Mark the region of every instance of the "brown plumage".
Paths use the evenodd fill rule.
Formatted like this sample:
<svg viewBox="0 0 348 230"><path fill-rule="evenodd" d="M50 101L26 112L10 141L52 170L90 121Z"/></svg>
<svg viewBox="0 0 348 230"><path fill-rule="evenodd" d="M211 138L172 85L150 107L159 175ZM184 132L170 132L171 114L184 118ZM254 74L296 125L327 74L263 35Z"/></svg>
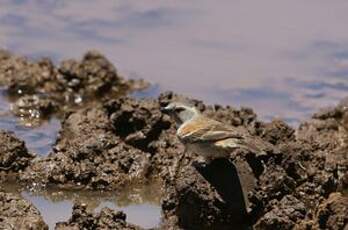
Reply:
<svg viewBox="0 0 348 230"><path fill-rule="evenodd" d="M176 121L178 126L177 135L181 142L186 146L187 150L192 151L203 156L208 161L216 158L227 157L237 148L242 148L257 154L264 154L264 149L268 149L268 144L258 137L252 137L244 127L233 127L207 117L201 114L196 108L180 103L172 103L165 108L167 109Z"/></svg>

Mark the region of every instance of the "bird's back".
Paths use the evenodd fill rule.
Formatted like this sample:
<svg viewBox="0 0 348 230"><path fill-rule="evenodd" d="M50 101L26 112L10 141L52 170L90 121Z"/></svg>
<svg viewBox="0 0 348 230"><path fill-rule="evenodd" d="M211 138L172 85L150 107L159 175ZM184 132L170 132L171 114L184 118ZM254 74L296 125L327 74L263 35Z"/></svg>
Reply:
<svg viewBox="0 0 348 230"><path fill-rule="evenodd" d="M224 151L231 152L237 148L246 149L257 154L264 154L266 150L270 148L270 144L264 141L259 137L252 136L245 127L233 127L210 118L200 115L188 121L181 125L177 132L178 137L183 143L192 145L197 144L201 145L212 144L219 149Z"/></svg>

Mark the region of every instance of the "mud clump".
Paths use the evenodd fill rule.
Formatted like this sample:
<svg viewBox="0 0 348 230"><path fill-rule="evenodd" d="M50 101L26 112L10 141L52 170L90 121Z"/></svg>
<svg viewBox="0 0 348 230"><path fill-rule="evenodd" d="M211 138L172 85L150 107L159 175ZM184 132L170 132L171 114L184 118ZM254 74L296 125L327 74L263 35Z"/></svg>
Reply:
<svg viewBox="0 0 348 230"><path fill-rule="evenodd" d="M316 218L318 219L319 227L319 228L326 229L344 229L344 227L348 225L348 197L343 197L342 194L338 193L332 193L327 200L320 205L317 212Z"/></svg>
<svg viewBox="0 0 348 230"><path fill-rule="evenodd" d="M87 108L72 112L65 117L55 145L49 156L35 161L22 173L20 179L24 184L45 186L50 185L68 188L98 189L117 190L128 184L139 183L146 183L154 180L174 177L181 163L186 162L179 160L183 157L192 157L183 155L184 148L175 135L176 129L172 126L172 122L167 115L161 113L159 104L157 100L136 100L125 97L91 108Z"/></svg>
<svg viewBox="0 0 348 230"><path fill-rule="evenodd" d="M119 137L127 144L149 155L150 165L147 175L152 178L173 178L180 163L180 157L184 155L184 149L182 145L176 137L176 131L174 126L169 117L160 111L161 107L159 101L155 100L136 100L129 98L122 98L122 99L112 101L105 106L107 110L111 121L113 125L114 133Z"/></svg>
<svg viewBox="0 0 348 230"><path fill-rule="evenodd" d="M85 230L102 229L129 230L141 230L142 228L132 224L126 223L126 214L120 211L114 211L108 208L104 208L98 213L91 213L87 211L86 205L77 203L73 206L72 217L66 222L61 222L57 223L55 229L58 230L87 229Z"/></svg>
<svg viewBox="0 0 348 230"><path fill-rule="evenodd" d="M101 107L95 107L97 108L83 109L68 115L62 123L62 128L60 132L56 143L48 157L40 159L32 163L21 175L21 180L29 184L33 184L42 186L51 185L67 188L81 188L90 189L94 188L114 190L124 185L129 184L138 180L142 181L147 171L149 163L149 156L145 153L131 146L124 143L118 136L113 133L112 125L107 115L106 110Z"/></svg>
<svg viewBox="0 0 348 230"><path fill-rule="evenodd" d="M39 211L29 202L16 195L10 193L0 192L0 229L23 229L23 230L27 229L48 230L48 226L44 222L41 216Z"/></svg>
<svg viewBox="0 0 348 230"><path fill-rule="evenodd" d="M175 135L176 130L171 119L160 111L163 98L156 100L137 100L127 97L123 97L92 108L81 109L66 115L62 122L62 127L52 151L48 157L36 160L20 176L22 182L43 186L50 185L69 188L102 189L114 190L128 184L137 183L146 183L154 179L167 180L173 180L179 169L191 163L196 156L191 153L184 154L184 148Z"/></svg>
<svg viewBox="0 0 348 230"><path fill-rule="evenodd" d="M289 195L286 195L279 201L274 202L273 206L270 211L265 214L258 222L255 226L255 229L279 229L281 225L281 229L293 229L296 223L304 219L306 211L304 203L300 201L293 196Z"/></svg>
<svg viewBox="0 0 348 230"><path fill-rule="evenodd" d="M264 127L262 127L262 133L260 134L263 139L275 145L280 143L282 142L286 142L295 140L295 130L285 123L284 121L280 120L273 120L272 122L264 124Z"/></svg>
<svg viewBox="0 0 348 230"><path fill-rule="evenodd" d="M249 193L249 198L255 206L254 212L257 222L254 229L274 229L275 226L280 225L284 227L283 229L300 229L318 226L325 228L320 225L322 220L317 213L320 213L321 206L329 202L331 194L338 191L343 192L347 189L345 182L345 178L348 172L347 139L347 135L345 119L346 113L344 106L340 105L336 107L314 115L312 119L301 124L295 134L287 128L271 125L265 125L265 129L262 133L269 133L268 126L279 130L271 133L278 133L276 136L272 135L272 140L282 140L274 142L280 153L262 161L264 168L258 178L258 185L253 192ZM340 218L341 213L336 209L331 212L332 218ZM332 226L344 226L334 222ZM332 227L336 229L343 229L343 227ZM262 136L269 140L269 136Z"/></svg>
<svg viewBox="0 0 348 230"><path fill-rule="evenodd" d="M48 116L53 112L64 112L72 108L82 106L88 102L104 99L126 94L132 91L144 88L149 85L142 80L124 80L118 73L116 69L109 60L97 51L90 51L86 53L80 61L71 59L62 61L57 68L50 59L45 58L35 61L30 60L24 57L18 57L6 51L0 51L0 85L7 87L7 91L15 103L14 114L23 116L26 115L32 118L33 113L25 112L32 107L35 112L35 116L39 115L41 119ZM23 105L23 102L29 102L29 105Z"/></svg>
<svg viewBox="0 0 348 230"><path fill-rule="evenodd" d="M0 172L16 172L24 170L28 166L30 162L35 156L34 154L28 152L24 142L16 137L14 133L4 130L0 130Z"/></svg>

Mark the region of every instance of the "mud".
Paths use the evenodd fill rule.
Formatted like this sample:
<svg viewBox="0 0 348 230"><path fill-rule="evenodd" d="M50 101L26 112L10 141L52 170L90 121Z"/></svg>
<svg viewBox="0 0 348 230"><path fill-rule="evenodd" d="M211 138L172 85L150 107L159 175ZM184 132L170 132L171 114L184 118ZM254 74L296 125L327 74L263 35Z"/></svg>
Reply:
<svg viewBox="0 0 348 230"><path fill-rule="evenodd" d="M28 230L32 229L43 230L47 230L48 226L44 222L41 216L39 211L29 202L16 195L10 193L0 192L0 229L19 229Z"/></svg>
<svg viewBox="0 0 348 230"><path fill-rule="evenodd" d="M62 126L52 150L48 156L34 159L25 149L23 143L14 137L1 138L2 146L16 146L3 149L2 166L18 173L20 183L35 190L43 190L53 187L57 189L119 191L129 186L159 182L158 190L162 197L162 229L229 229L233 226L239 229L249 229L252 225L256 229L343 229L347 222L348 157L347 151L348 135L348 98L333 108L329 108L314 114L312 118L302 123L296 129L291 127L281 120L266 122L260 121L251 109L227 107L217 105L207 106L201 101L191 99L169 92L152 99L136 99L126 96L110 99L113 92L126 92L132 83L121 78L111 64L100 54L93 52L87 53L81 61L66 60L57 68L47 59L33 62L2 51L0 55L0 81L7 86L9 94L17 94L12 111L19 116L33 116L39 119L59 111L65 111L61 118ZM219 159L208 164L202 163L196 153L187 152L176 136L176 128L171 118L161 112L162 107L175 100L188 101L208 116L232 126L245 134L250 135L263 153L237 149L228 159ZM126 223L124 215L107 209L98 214L89 213L83 205L75 205L70 221L56 225L61 229L71 229L89 226L104 228L138 228Z"/></svg>
<svg viewBox="0 0 348 230"><path fill-rule="evenodd" d="M7 87L8 94L11 100L15 102L13 110L15 115L37 122L41 119L49 117L54 111L61 114L73 108L80 107L97 100L101 101L107 98L111 98L126 94L135 90L145 89L149 84L142 80L126 80L118 74L117 70L108 59L96 51L90 51L85 54L81 60L73 60L75 59L64 60L57 66L48 58L42 58L38 60L31 60L25 57L21 57L4 50L0 50L0 85Z"/></svg>
<svg viewBox="0 0 348 230"><path fill-rule="evenodd" d="M338 191L342 193L347 189L347 171L348 167L347 142L347 116L345 102L341 102L337 107L326 110L314 115L312 119L303 123L295 130L282 121L276 120L266 123L257 120L255 115L248 109L248 113L220 107L210 108L200 107L204 112L216 119L235 126L244 126L254 135L273 145L267 152L267 154L258 156L253 153L239 153L240 160L249 164L238 167L238 163L235 158L230 158L230 162L234 162L241 177L241 182L248 199L245 210L241 209L237 218L234 212L239 209L233 206L230 199L237 194L238 184L234 186L235 193L228 191L232 185L233 178L225 178L232 183L225 186L207 179L219 172L229 171L233 173L228 164L212 163L220 165L217 169L203 173L189 166L181 171L174 182L168 183L166 194L162 204L166 226L178 226L190 229L209 229L216 226L220 229L230 229L230 225L237 226L241 229L249 229L242 222L257 229L303 229L305 223L312 223L304 227L308 229L313 229L317 226L324 229L330 226L321 224L320 207L326 204L327 200L331 194ZM342 210L338 208L329 210L334 219L340 219L340 224L334 224L330 227L335 229L343 229L348 220L342 214ZM256 182L248 181L248 171L252 171ZM226 193L231 195L226 197Z"/></svg>
<svg viewBox="0 0 348 230"><path fill-rule="evenodd" d="M176 147L168 136L161 137L161 131L169 129L171 124L167 117L163 116L154 101L137 102L129 98L123 98L116 101L111 101L103 106L79 110L66 116L62 123L62 128L59 133L57 141L48 157L33 162L21 176L21 180L28 184L44 186L52 185L67 188L99 189L114 190L133 183L146 183L154 179L167 175L171 171L169 163L158 164L159 159L165 161L169 156L162 158L158 154L165 155L166 149L170 150L170 146ZM172 149L172 158L178 153ZM170 138L174 139L174 132Z"/></svg>
<svg viewBox="0 0 348 230"><path fill-rule="evenodd" d="M36 156L32 153L28 152L24 142L16 137L13 133L8 131L0 130L0 182L4 182L10 180L17 177L19 172L23 171L30 163L30 161Z"/></svg>
<svg viewBox="0 0 348 230"><path fill-rule="evenodd" d="M62 230L85 229L100 229L131 230L138 230L143 229L137 226L130 224L126 222L126 215L121 211L115 211L108 208L104 208L98 213L92 213L87 211L87 206L83 204L74 204L72 212L72 216L67 222L63 222L57 223L55 229L58 230Z"/></svg>

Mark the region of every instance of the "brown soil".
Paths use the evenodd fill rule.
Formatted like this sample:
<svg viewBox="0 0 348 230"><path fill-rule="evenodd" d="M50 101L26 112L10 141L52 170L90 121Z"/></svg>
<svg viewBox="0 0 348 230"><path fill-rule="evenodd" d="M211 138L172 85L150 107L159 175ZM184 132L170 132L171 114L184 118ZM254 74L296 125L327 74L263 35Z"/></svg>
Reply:
<svg viewBox="0 0 348 230"><path fill-rule="evenodd" d="M10 193L0 192L0 229L18 229L29 230L33 229L42 230L47 230L48 226L44 222L41 216L39 211L29 202L16 195Z"/></svg>
<svg viewBox="0 0 348 230"><path fill-rule="evenodd" d="M126 220L126 214L120 211L116 212L108 208L104 208L98 213L91 213L87 211L86 205L77 203L73 207L72 213L72 217L66 222L61 222L57 223L55 229L58 230L75 230L84 229L88 230L101 229L129 230L140 230L143 228L127 223Z"/></svg>
<svg viewBox="0 0 348 230"><path fill-rule="evenodd" d="M216 105L207 107L203 102L166 92L155 99L136 99L126 96L120 97L119 92L129 92L136 83L122 79L111 64L100 53L88 52L81 61L68 60L56 67L47 59L34 62L2 51L0 55L0 82L7 87L9 94L17 93L13 112L18 115L39 114L37 118L57 112L63 113L61 130L50 154L46 157L33 159L25 148L24 143L5 131L0 133L0 166L2 171L12 171L18 175L21 183L27 186L44 190L47 186L68 189L95 189L116 191L133 184L146 184L155 179L159 180L162 193L162 229L249 229L250 225L257 229L343 229L348 222L347 207L347 196L342 195L348 186L348 156L347 152L348 100L342 101L338 106L318 112L310 120L303 122L296 130L283 121L261 122L250 108L238 109ZM229 159L219 159L207 164L201 163L196 153L186 152L177 137L174 122L165 114L161 113L161 108L173 100L185 100L195 105L206 115L231 126L252 137L258 147L263 150L263 154L240 149L231 154ZM98 214L88 213L83 205L75 205L70 221L58 224L59 229L76 229L86 226L114 229L138 229L126 223L124 214L105 209ZM115 99L109 98L114 92L119 96ZM77 106L80 102L85 106Z"/></svg>

